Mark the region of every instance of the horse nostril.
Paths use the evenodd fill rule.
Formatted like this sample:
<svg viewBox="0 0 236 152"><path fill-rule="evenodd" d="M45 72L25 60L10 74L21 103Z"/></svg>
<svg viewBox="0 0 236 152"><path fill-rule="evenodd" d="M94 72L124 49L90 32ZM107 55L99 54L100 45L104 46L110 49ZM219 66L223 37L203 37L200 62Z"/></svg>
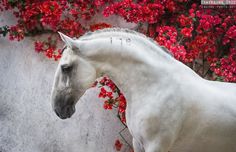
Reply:
<svg viewBox="0 0 236 152"><path fill-rule="evenodd" d="M66 106L66 111L65 111L67 115L68 119L69 118L73 115L74 111L74 107L68 106L67 108Z"/></svg>
<svg viewBox="0 0 236 152"><path fill-rule="evenodd" d="M60 117L60 114L55 110L54 110L57 116Z"/></svg>
<svg viewBox="0 0 236 152"><path fill-rule="evenodd" d="M71 114L73 110L71 107L67 107L66 111L68 115L72 115Z"/></svg>

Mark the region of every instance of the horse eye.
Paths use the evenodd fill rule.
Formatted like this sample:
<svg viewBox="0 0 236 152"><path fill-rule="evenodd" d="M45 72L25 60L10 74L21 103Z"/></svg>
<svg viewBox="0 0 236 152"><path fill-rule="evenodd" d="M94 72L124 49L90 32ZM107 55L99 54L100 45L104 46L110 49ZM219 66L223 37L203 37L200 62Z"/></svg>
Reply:
<svg viewBox="0 0 236 152"><path fill-rule="evenodd" d="M72 66L68 65L63 65L62 64L61 69L63 73L67 73L71 72L72 68Z"/></svg>

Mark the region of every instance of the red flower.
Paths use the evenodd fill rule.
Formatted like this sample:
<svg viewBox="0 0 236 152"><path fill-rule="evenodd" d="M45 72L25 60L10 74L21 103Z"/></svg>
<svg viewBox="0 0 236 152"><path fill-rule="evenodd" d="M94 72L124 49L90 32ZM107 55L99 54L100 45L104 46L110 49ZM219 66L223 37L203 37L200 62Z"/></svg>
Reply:
<svg viewBox="0 0 236 152"><path fill-rule="evenodd" d="M192 26L193 22L192 24L192 18L188 17L184 16L186 15L181 14L178 19L178 21L181 27Z"/></svg>
<svg viewBox="0 0 236 152"><path fill-rule="evenodd" d="M11 40L15 40L15 39L19 41L23 39L24 39L25 34L25 30L23 26L19 24L15 26L11 26L10 28L9 39Z"/></svg>
<svg viewBox="0 0 236 152"><path fill-rule="evenodd" d="M235 41L236 39L236 25L234 25L230 27L227 31L223 39L223 43L224 45L230 42L230 40L231 40Z"/></svg>
<svg viewBox="0 0 236 152"><path fill-rule="evenodd" d="M104 109L109 110L111 110L113 105L111 101L112 100L108 100L104 101L104 106L103 104Z"/></svg>
<svg viewBox="0 0 236 152"><path fill-rule="evenodd" d="M185 37L192 37L192 32L193 28L192 27L188 28L184 27L186 28L184 28L181 30L181 34Z"/></svg>
<svg viewBox="0 0 236 152"><path fill-rule="evenodd" d="M107 96L107 92L103 86L100 90L99 96L97 97L102 98L106 98Z"/></svg>
<svg viewBox="0 0 236 152"><path fill-rule="evenodd" d="M68 35L72 37L78 37L84 33L84 31L80 23L74 20L67 18L68 19L61 20L59 25L58 25L60 30L58 31L61 31Z"/></svg>
<svg viewBox="0 0 236 152"><path fill-rule="evenodd" d="M35 43L35 51L39 53L40 52L44 51L43 46L44 48L44 43L39 41L35 41L34 45Z"/></svg>
<svg viewBox="0 0 236 152"><path fill-rule="evenodd" d="M53 48L49 48L45 51L45 55L49 58L52 58L53 56L54 49Z"/></svg>
<svg viewBox="0 0 236 152"><path fill-rule="evenodd" d="M98 81L100 85L105 86L106 86L113 91L110 92L108 91L103 87L100 88L100 92L98 96L100 98L108 98L108 100L105 100L103 105L104 109L108 109L109 110L113 108L111 107L117 107L118 109L119 117L121 121L125 124L126 122L125 114L126 106L126 100L124 96L120 91L118 87L114 84L114 82L107 77L103 77L100 81ZM114 95L115 93L115 97Z"/></svg>
<svg viewBox="0 0 236 152"><path fill-rule="evenodd" d="M118 109L120 113L124 113L126 109L126 100L123 94L121 93L117 99L116 100L118 101L119 105L118 104Z"/></svg>
<svg viewBox="0 0 236 152"><path fill-rule="evenodd" d="M40 6L39 4L39 9L41 13L42 15L43 13L43 15L40 20L41 22L44 26L47 25L51 26L52 29L56 29L56 27L57 27L61 17L62 13L62 9L57 1L47 1L43 2Z"/></svg>
<svg viewBox="0 0 236 152"><path fill-rule="evenodd" d="M55 61L59 60L61 57L61 50L59 49L58 48L57 53L56 55L54 51L53 57Z"/></svg>
<svg viewBox="0 0 236 152"><path fill-rule="evenodd" d="M114 144L116 150L119 151L120 151L123 145L120 141L120 140L117 139L115 142L115 146Z"/></svg>

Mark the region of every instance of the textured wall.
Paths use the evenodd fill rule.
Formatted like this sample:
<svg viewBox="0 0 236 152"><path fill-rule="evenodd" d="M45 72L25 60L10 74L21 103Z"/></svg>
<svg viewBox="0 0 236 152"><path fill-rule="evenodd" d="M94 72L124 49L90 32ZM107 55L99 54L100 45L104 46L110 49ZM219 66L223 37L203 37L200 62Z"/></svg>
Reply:
<svg viewBox="0 0 236 152"><path fill-rule="evenodd" d="M116 117L116 113L103 110L101 101L96 97L97 91L93 89L88 90L84 97L80 100L76 106L76 112L71 119L62 120L57 117L52 110L50 100L50 93L54 74L57 64L56 62L46 59L42 54L40 55L34 52L33 41L38 38L27 38L23 41L19 42L11 42L4 38L0 37L0 152L111 152L115 151L113 146L115 139L119 138L118 133L123 127ZM0 26L7 24L9 25L14 23L14 18L7 13L3 14L0 14ZM128 136L130 142L130 137L127 130L124 136ZM127 146L124 146L122 151L128 151Z"/></svg>

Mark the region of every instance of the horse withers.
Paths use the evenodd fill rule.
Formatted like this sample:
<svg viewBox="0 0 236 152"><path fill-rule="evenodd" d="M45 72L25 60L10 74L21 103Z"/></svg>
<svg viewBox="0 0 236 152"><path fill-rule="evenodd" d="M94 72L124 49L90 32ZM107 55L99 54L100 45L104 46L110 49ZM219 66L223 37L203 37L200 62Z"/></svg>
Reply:
<svg viewBox="0 0 236 152"><path fill-rule="evenodd" d="M55 112L62 119L70 118L75 111L75 105L80 98L96 79L104 74L110 77L123 92L127 100L126 116L128 128L133 138L134 152L236 152L236 84L220 82L215 82L203 79L196 74L193 70L176 60L161 47L152 40L141 34L127 29L112 28L97 31L87 34L75 40L61 33L61 38L65 42L66 46L56 72L52 92L52 105Z"/></svg>

